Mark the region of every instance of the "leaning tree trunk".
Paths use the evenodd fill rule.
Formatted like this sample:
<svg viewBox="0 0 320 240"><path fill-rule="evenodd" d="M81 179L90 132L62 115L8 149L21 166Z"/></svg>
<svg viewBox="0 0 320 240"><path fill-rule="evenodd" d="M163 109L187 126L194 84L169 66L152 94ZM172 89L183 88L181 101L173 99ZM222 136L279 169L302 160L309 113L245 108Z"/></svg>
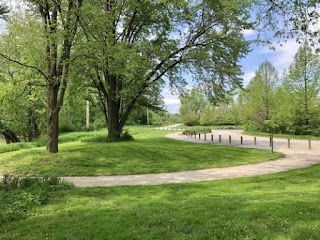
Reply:
<svg viewBox="0 0 320 240"><path fill-rule="evenodd" d="M3 134L3 135L5 139L7 144L13 143L20 142L20 140L17 136L16 133L9 129L7 129L1 133Z"/></svg>
<svg viewBox="0 0 320 240"><path fill-rule="evenodd" d="M20 142L20 140L15 132L10 129L9 128L5 126L0 122L0 135L1 133L4 137L7 144L18 142Z"/></svg>

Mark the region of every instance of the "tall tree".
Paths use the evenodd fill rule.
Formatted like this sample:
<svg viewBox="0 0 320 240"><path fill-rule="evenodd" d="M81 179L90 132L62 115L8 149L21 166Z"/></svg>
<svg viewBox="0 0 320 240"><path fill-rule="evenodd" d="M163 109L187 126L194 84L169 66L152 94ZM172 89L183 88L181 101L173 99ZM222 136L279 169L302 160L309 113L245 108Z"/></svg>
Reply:
<svg viewBox="0 0 320 240"><path fill-rule="evenodd" d="M294 58L294 62L290 66L288 74L285 79L285 83L284 84L291 94L294 108L296 113L297 125L304 126L306 131L310 131L310 122L314 117L318 95L320 91L320 69L319 55L317 54L306 43L300 47Z"/></svg>
<svg viewBox="0 0 320 240"><path fill-rule="evenodd" d="M242 94L242 98L245 102L244 113L246 119L251 121L261 128L262 128L266 120L270 120L272 117L274 109L274 102L275 104L274 94L278 81L279 81L278 74L275 68L270 62L266 60L259 67L251 81L246 89Z"/></svg>
<svg viewBox="0 0 320 240"><path fill-rule="evenodd" d="M186 125L198 125L200 122L200 117L202 114L205 107L209 102L205 98L204 94L200 93L197 89L193 88L180 96L180 98L181 106L179 110L181 117L182 122ZM206 109L206 113L207 111L209 109Z"/></svg>
<svg viewBox="0 0 320 240"><path fill-rule="evenodd" d="M45 94L45 83L36 72L29 68L23 68L2 58L0 62L0 106L0 116L2 123L20 136L23 136L30 141L38 137L40 133L43 129L45 124L43 122L45 110L45 101L43 97ZM13 59L35 65L41 66L42 56L36 53L43 49L43 42L39 40L38 33L39 21L33 21L26 16L22 18L14 15L8 19L7 30L1 37L0 46L0 52Z"/></svg>
<svg viewBox="0 0 320 240"><path fill-rule="evenodd" d="M104 106L108 127L108 135L110 139L119 138L123 127L136 103L152 88L159 86L164 78L168 79L172 86L182 88L184 81L182 72L191 71L197 78L206 83L216 95L221 94L230 87L240 83L240 68L237 61L248 52L248 44L242 36L243 30L249 27L246 1L183 1L179 0L169 1L127 1L119 0L115 1L105 0L103 1L92 1L86 5L86 15L82 22L83 41L83 56L87 57L86 61L88 65L86 72L87 76L91 78L98 89Z"/></svg>
<svg viewBox="0 0 320 240"><path fill-rule="evenodd" d="M80 10L82 6L82 0L25 0L29 8L41 21L38 38L42 38L44 47L42 51L43 63L35 65L29 64L6 55L0 54L3 57L22 66L36 70L45 79L47 106L47 152L54 153L58 152L59 113L62 105L69 76L70 65L73 60L73 52L72 50L77 32L80 18Z"/></svg>

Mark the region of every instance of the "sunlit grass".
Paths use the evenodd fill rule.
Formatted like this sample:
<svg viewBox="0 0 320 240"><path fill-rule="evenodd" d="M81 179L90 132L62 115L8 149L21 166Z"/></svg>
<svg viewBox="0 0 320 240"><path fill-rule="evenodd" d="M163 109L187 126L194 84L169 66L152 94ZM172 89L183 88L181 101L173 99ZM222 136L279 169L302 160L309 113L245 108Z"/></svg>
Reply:
<svg viewBox="0 0 320 240"><path fill-rule="evenodd" d="M311 168L265 176L199 183L152 186L74 189L61 192L52 196L51 203L34 211L32 216L25 220L0 226L0 239L93 239L97 240L104 239L286 239L290 240L313 239L319 239L320 233L320 202L319 179L320 165Z"/></svg>
<svg viewBox="0 0 320 240"><path fill-rule="evenodd" d="M85 133L77 133L65 134L61 136L62 142L59 146L59 154L47 154L44 147L33 148L0 154L0 172L30 176L47 175L62 176L109 175L135 174L169 172L229 166L265 161L279 157L281 154L262 150L221 146L216 146L171 140L164 137L168 131L150 129L138 127L131 127L130 130L136 141L118 142L107 142L95 143L80 141ZM102 130L94 133L89 133L99 137L106 132Z"/></svg>

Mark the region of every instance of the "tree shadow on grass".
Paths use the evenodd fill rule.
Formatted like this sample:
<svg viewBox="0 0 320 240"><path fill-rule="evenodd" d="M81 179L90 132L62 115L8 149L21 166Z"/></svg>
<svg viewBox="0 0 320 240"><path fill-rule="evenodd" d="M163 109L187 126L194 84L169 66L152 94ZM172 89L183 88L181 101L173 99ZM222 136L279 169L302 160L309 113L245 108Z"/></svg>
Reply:
<svg viewBox="0 0 320 240"><path fill-rule="evenodd" d="M178 184L162 186L152 186L104 188L73 189L58 198L49 205L27 220L0 227L2 239L9 239L14 236L18 239L77 239L235 239L316 239L320 234L319 223L319 192L313 189L304 188L297 184L289 184L285 187L285 181L279 180L275 181L265 178L257 182L252 178L238 181L232 180L192 184Z"/></svg>

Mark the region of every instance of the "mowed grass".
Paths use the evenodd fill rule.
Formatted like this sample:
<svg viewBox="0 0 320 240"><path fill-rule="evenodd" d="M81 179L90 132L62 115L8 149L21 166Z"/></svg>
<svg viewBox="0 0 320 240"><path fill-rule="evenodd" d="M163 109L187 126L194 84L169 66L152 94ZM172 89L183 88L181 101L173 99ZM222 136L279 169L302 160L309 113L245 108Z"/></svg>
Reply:
<svg viewBox="0 0 320 240"><path fill-rule="evenodd" d="M320 137L316 136L308 135L298 135L280 134L275 134L258 131L245 131L243 132L247 135L258 136L266 137L270 137L271 135L276 138L292 139L305 140L320 140Z"/></svg>
<svg viewBox="0 0 320 240"><path fill-rule="evenodd" d="M168 131L150 129L138 127L132 127L131 130L136 141L118 142L106 142L98 143L77 141L77 134L62 135L63 142L68 138L72 142L60 143L58 154L47 154L44 147L35 148L22 150L0 154L0 172L28 176L37 176L41 175L58 176L83 176L106 175L119 175L170 172L188 170L228 166L259 162L277 158L282 154L262 150L217 146L184 142L168 139L164 137ZM97 136L101 135L102 132L96 132Z"/></svg>
<svg viewBox="0 0 320 240"><path fill-rule="evenodd" d="M10 223L0 226L0 239L29 239L79 240L86 239L144 239L231 239L286 239L290 240L319 239L320 233L320 180L319 176L320 165L310 168L272 175L256 177L188 184L131 187L98 188L76 189L61 191L52 197L49 205L37 208L29 219Z"/></svg>

